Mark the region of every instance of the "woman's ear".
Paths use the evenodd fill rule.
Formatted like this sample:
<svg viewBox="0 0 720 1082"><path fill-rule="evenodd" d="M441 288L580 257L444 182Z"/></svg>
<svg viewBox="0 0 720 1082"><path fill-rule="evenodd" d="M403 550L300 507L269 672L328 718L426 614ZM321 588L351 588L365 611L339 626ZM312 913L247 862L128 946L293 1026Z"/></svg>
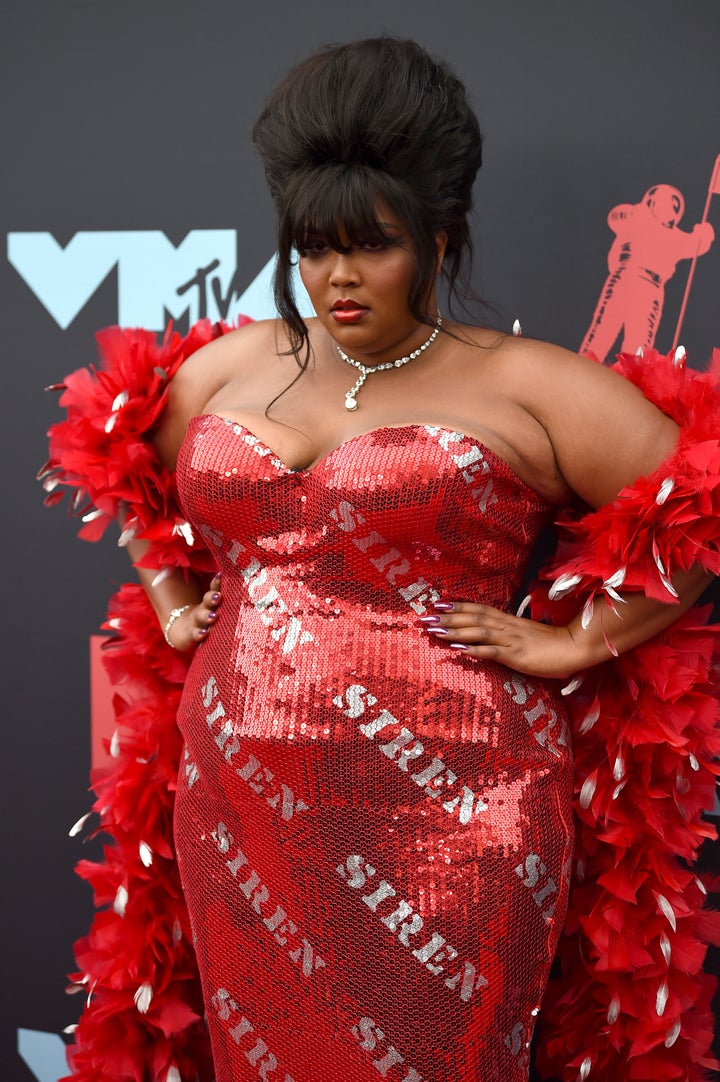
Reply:
<svg viewBox="0 0 720 1082"><path fill-rule="evenodd" d="M444 230L440 230L436 235L436 248L437 252L436 269L436 275L440 274L443 262L448 239L447 232Z"/></svg>

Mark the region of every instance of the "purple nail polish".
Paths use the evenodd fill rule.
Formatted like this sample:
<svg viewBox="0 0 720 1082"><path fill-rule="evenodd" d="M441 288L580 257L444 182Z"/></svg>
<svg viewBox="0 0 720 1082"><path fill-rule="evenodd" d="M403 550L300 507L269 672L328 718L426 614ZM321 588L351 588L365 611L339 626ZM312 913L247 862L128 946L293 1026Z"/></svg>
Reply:
<svg viewBox="0 0 720 1082"><path fill-rule="evenodd" d="M459 643L450 643L450 648L466 651L470 648L467 645Z"/></svg>
<svg viewBox="0 0 720 1082"><path fill-rule="evenodd" d="M437 602L432 605L437 610L443 612L449 612L453 611L454 607L453 603L447 602Z"/></svg>
<svg viewBox="0 0 720 1082"><path fill-rule="evenodd" d="M219 593L216 592L211 595L211 599L214 603L215 602L219 601L220 597Z"/></svg>
<svg viewBox="0 0 720 1082"><path fill-rule="evenodd" d="M217 618L217 614L214 612L210 612L207 617L208 621L213 621Z"/></svg>
<svg viewBox="0 0 720 1082"><path fill-rule="evenodd" d="M446 636L448 633L447 629L438 627L427 627L427 633L433 635L439 635Z"/></svg>
<svg viewBox="0 0 720 1082"><path fill-rule="evenodd" d="M426 625L429 624L439 624L441 617L434 615L430 615L428 616L420 617L419 622Z"/></svg>
<svg viewBox="0 0 720 1082"><path fill-rule="evenodd" d="M201 637L207 635L208 629L206 628L203 628L199 629L198 633Z"/></svg>

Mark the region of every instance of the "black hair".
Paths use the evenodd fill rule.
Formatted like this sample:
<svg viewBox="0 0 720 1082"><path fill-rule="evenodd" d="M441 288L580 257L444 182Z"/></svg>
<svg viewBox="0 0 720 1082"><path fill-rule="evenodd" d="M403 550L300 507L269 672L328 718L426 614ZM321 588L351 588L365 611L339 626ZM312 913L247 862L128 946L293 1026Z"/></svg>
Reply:
<svg viewBox="0 0 720 1082"><path fill-rule="evenodd" d="M448 236L442 271L447 280L450 299L457 295L458 277L468 283L473 249L467 218L471 205L471 189L482 160L482 138L476 118L468 103L464 86L442 61L434 59L414 41L382 37L326 48L295 67L270 97L254 127L252 137L264 163L267 181L278 213L278 257L274 283L275 303L288 331L291 348L303 372L309 359L308 331L295 303L290 276L294 249L301 251L311 235L320 235L331 247L342 251L341 232L352 245L389 239L377 217L377 203L382 201L401 220L415 255L416 265L408 303L417 322L433 324L427 307L437 270L436 234L443 229Z"/></svg>

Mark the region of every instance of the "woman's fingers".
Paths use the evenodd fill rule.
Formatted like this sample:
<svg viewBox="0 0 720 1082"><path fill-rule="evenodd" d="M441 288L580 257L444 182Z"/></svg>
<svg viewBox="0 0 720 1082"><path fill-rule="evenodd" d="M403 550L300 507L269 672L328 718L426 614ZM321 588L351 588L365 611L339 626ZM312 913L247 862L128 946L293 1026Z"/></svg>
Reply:
<svg viewBox="0 0 720 1082"><path fill-rule="evenodd" d="M184 651L195 645L202 643L207 637L218 618L218 610L222 602L221 585L221 576L219 572L213 577L209 588L198 604L184 606L184 611L173 620L171 628L171 645L180 651Z"/></svg>
<svg viewBox="0 0 720 1082"><path fill-rule="evenodd" d="M195 637L198 641L203 641L211 630L218 617L218 609L222 602L222 595L220 591L220 575L218 574L213 579L210 585L210 589L205 593L199 605L194 609L194 622L196 626Z"/></svg>
<svg viewBox="0 0 720 1082"><path fill-rule="evenodd" d="M222 599L221 588L221 576L218 572L211 581L209 589L204 595L201 604L209 611L215 611L221 603Z"/></svg>
<svg viewBox="0 0 720 1082"><path fill-rule="evenodd" d="M482 643L491 639L495 636L510 633L516 624L523 625L527 622L488 606L471 603L455 603L451 612L441 611L420 619L428 634L454 641Z"/></svg>
<svg viewBox="0 0 720 1082"><path fill-rule="evenodd" d="M213 621L216 617L218 608L222 602L222 595L220 590L221 582L221 577L218 572L211 582L209 590L205 593L198 608L198 612L203 624Z"/></svg>
<svg viewBox="0 0 720 1082"><path fill-rule="evenodd" d="M519 671L532 675L562 678L578 669L580 656L574 639L568 628L556 627L517 617L490 606L469 602L454 602L436 604L434 613L421 618L420 624L429 637L441 644L476 659L493 660Z"/></svg>

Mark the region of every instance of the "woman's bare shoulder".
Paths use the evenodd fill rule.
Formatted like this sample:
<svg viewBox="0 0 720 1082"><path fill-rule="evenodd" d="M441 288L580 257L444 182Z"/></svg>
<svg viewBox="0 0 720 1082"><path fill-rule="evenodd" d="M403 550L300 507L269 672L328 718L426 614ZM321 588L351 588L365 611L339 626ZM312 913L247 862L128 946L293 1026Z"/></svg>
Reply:
<svg viewBox="0 0 720 1082"><path fill-rule="evenodd" d="M200 398L205 395L200 407L226 382L236 376L243 365L257 361L259 352L276 351L279 341L284 341L281 320L269 319L249 323L223 334L198 350L188 358L176 374L171 385L171 396L194 395ZM210 393L204 393L207 387L211 388Z"/></svg>
<svg viewBox="0 0 720 1082"><path fill-rule="evenodd" d="M256 363L270 351L274 353L283 348L284 337L281 321L270 319L246 324L215 339L192 354L183 364L173 378L169 386L167 406L158 428L155 441L160 456L168 465L173 466L189 422L192 417L202 413L207 403L228 383L242 374L243 369Z"/></svg>
<svg viewBox="0 0 720 1082"><path fill-rule="evenodd" d="M493 370L502 380L522 387L529 386L542 388L548 377L564 378L568 375L580 380L591 378L601 369L600 379L622 379L602 366L563 347L542 340L528 338L491 327L456 324L451 329L459 350L474 364L481 358L485 363L491 359Z"/></svg>
<svg viewBox="0 0 720 1082"><path fill-rule="evenodd" d="M504 380L515 400L542 425L550 440L560 469L571 489L595 506L608 501L623 487L642 475L650 474L670 452L677 438L677 425L641 394L633 383L595 361L558 346L539 341L514 338L501 347Z"/></svg>
<svg viewBox="0 0 720 1082"><path fill-rule="evenodd" d="M508 336L497 347L498 362L502 367L503 373L525 399L527 405L535 405L541 410L546 403L550 408L557 397L581 399L585 408L591 403L596 408L602 408L604 404L614 407L619 400L629 403L645 401L640 391L619 374L599 363L564 347L540 340ZM600 395L598 400L593 399L593 395Z"/></svg>

